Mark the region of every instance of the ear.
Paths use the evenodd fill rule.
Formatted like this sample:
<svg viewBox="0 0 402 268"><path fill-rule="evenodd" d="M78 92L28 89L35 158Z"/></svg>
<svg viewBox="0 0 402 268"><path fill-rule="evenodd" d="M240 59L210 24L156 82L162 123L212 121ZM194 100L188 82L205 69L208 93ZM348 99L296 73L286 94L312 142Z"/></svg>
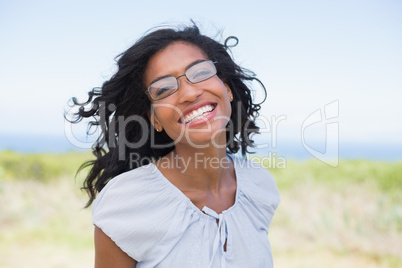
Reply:
<svg viewBox="0 0 402 268"><path fill-rule="evenodd" d="M163 129L163 128L156 114L155 113L155 112L148 111L147 114L150 121L153 126L157 132L161 132Z"/></svg>
<svg viewBox="0 0 402 268"><path fill-rule="evenodd" d="M233 95L232 91L229 86L225 83L224 85L225 85L227 92L230 102L233 100Z"/></svg>

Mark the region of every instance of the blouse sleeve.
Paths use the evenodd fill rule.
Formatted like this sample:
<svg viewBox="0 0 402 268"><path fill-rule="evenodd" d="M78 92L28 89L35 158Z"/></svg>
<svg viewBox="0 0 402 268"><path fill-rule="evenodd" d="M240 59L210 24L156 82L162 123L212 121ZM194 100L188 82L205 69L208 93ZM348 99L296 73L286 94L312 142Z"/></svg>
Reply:
<svg viewBox="0 0 402 268"><path fill-rule="evenodd" d="M99 194L96 199L93 206L93 223L103 231L108 236L125 252L131 257L139 262L143 261L156 243L162 240L169 230L172 221L170 215L174 214L177 204L177 200L174 196L163 190L163 184L158 183L158 178L154 173L149 170L141 169L136 169L120 175L111 180Z"/></svg>
<svg viewBox="0 0 402 268"><path fill-rule="evenodd" d="M256 220L258 220L267 231L275 212L280 202L280 197L278 189L274 179L270 172L262 165L256 162L250 160L246 160L242 164L240 171L241 179L241 183L244 184L243 190L249 201L253 203L253 207L257 210L259 215L256 215Z"/></svg>

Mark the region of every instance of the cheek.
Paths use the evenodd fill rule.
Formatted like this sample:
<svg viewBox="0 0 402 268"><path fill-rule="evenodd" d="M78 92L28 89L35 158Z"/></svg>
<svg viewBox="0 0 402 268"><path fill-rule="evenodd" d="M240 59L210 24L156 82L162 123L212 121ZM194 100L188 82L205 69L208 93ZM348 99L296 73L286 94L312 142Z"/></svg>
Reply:
<svg viewBox="0 0 402 268"><path fill-rule="evenodd" d="M163 128L163 129L166 133L172 140L176 140L180 137L181 137L183 132L185 131L184 126L181 125L178 121L180 117L179 117L176 106L175 108L168 107L162 107L159 109L155 110L155 114L157 117L160 124Z"/></svg>
<svg viewBox="0 0 402 268"><path fill-rule="evenodd" d="M170 104L159 103L161 104L154 105L154 112L159 121L162 125L170 124L178 121L181 115L181 111L175 106Z"/></svg>

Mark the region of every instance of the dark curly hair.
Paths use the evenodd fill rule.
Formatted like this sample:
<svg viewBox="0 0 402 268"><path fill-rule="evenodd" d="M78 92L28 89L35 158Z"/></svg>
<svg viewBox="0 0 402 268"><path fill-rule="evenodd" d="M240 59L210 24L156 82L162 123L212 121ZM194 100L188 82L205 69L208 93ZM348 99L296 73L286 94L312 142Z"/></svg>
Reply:
<svg viewBox="0 0 402 268"><path fill-rule="evenodd" d="M149 121L148 114L151 108L151 104L145 92L146 88L143 77L148 62L152 56L172 43L178 41L191 43L201 49L210 60L218 62L217 69L217 74L220 79L229 86L233 94L231 119L226 130L227 146L227 153L237 153L240 148L243 156L248 152L247 147L253 146L253 142L250 138L252 133L258 133L259 129L254 123L261 105L253 102L249 85L253 80L258 82L266 94L263 84L256 78L254 73L237 65L227 51L229 47L228 43L234 40L236 46L238 39L232 36L227 38L223 45L211 38L201 34L199 29L195 24L181 29L165 28L155 30L142 37L132 46L116 58L118 70L108 81L104 82L101 88L95 88L88 93L89 97L87 101L82 103L73 98L71 106L79 109L69 121L75 124L87 118L93 118L87 128L100 127L100 134L92 148L96 159L83 164L79 170L90 166L90 170L84 182L83 189L87 191L89 198L86 207L91 205L96 196L113 177L127 171L149 163L152 159L156 160L173 150L174 146L171 139L164 131L156 132ZM133 152L143 160L140 164L130 163L130 156ZM146 133L146 140L139 146L129 146L140 141ZM133 116L139 120L124 120ZM154 138L152 145L150 137Z"/></svg>

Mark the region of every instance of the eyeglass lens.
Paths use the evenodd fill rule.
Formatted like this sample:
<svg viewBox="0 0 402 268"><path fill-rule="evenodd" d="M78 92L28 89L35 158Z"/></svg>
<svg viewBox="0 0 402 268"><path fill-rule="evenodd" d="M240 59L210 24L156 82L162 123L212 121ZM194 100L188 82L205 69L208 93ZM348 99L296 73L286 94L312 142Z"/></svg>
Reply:
<svg viewBox="0 0 402 268"><path fill-rule="evenodd" d="M179 84L178 78L180 77L169 76L156 81L149 86L148 91L152 98L156 100L164 98L172 94L178 90ZM184 74L189 82L194 84L199 83L206 80L210 78L216 74L216 69L215 65L212 61L208 60L207 61L203 61L192 66L186 70L185 74Z"/></svg>

